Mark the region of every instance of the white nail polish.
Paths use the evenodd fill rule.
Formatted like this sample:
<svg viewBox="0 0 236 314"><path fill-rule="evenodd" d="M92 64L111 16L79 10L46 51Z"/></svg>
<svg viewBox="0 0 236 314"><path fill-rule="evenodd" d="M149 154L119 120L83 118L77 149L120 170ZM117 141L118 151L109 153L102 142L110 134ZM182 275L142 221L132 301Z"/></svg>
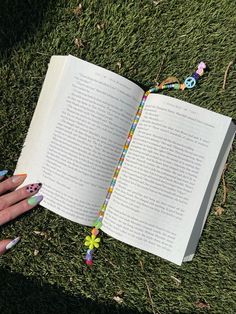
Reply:
<svg viewBox="0 0 236 314"><path fill-rule="evenodd" d="M9 243L7 244L6 249L7 250L11 249L11 248L17 244L20 240L22 238L18 237L14 239Z"/></svg>
<svg viewBox="0 0 236 314"><path fill-rule="evenodd" d="M19 183L24 180L24 177L25 179L27 175L25 174L19 174L15 175L11 178L13 183Z"/></svg>

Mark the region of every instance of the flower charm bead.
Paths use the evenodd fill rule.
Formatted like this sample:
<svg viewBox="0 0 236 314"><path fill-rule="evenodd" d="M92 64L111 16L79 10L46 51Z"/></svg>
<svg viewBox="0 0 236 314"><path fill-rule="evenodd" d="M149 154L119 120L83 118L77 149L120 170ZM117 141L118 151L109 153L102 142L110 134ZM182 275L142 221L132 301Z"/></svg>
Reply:
<svg viewBox="0 0 236 314"><path fill-rule="evenodd" d="M94 247L97 248L99 247L99 243L101 239L99 238L95 238L97 237L93 234L90 236L86 236L85 241L85 245L89 247L89 248L91 251Z"/></svg>

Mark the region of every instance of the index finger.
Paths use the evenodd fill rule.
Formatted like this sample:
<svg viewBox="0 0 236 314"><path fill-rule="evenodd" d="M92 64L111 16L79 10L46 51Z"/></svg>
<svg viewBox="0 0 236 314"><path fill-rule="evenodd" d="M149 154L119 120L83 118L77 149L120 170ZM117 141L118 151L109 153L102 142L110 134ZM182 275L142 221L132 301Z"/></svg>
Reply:
<svg viewBox="0 0 236 314"><path fill-rule="evenodd" d="M18 174L11 177L0 183L0 195L8 191L16 189L17 187L23 183L27 176L27 174Z"/></svg>

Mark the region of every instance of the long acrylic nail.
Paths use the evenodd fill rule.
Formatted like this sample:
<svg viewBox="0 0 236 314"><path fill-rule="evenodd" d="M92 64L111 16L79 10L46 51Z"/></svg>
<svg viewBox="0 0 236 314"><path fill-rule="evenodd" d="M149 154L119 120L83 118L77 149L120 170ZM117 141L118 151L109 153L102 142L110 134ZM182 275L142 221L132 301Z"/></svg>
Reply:
<svg viewBox="0 0 236 314"><path fill-rule="evenodd" d="M8 172L8 170L4 170L0 171L0 176L5 176Z"/></svg>
<svg viewBox="0 0 236 314"><path fill-rule="evenodd" d="M7 250L11 249L11 248L17 244L20 240L22 238L18 237L14 239L9 243L7 244L6 249Z"/></svg>
<svg viewBox="0 0 236 314"><path fill-rule="evenodd" d="M37 193L42 186L42 183L35 183L33 184L27 185L25 188L28 193Z"/></svg>
<svg viewBox="0 0 236 314"><path fill-rule="evenodd" d="M18 175L14 175L12 178L12 182L14 183L18 183L23 182L24 178L26 178L27 174L16 174Z"/></svg>
<svg viewBox="0 0 236 314"><path fill-rule="evenodd" d="M33 196L29 198L28 199L27 201L30 206L34 206L38 204L42 201L43 197L42 195L35 195L37 196Z"/></svg>

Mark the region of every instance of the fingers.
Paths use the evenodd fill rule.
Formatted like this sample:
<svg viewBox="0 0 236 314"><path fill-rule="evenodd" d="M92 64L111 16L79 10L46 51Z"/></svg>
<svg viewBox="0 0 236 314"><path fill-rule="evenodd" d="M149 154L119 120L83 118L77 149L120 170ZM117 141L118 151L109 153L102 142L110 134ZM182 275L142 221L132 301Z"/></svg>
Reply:
<svg viewBox="0 0 236 314"><path fill-rule="evenodd" d="M0 241L0 256L4 254L6 251L10 249L14 246L20 241L20 237L15 238L14 240L10 239L8 239Z"/></svg>
<svg viewBox="0 0 236 314"><path fill-rule="evenodd" d="M42 201L43 197L42 195L35 195L18 203L0 211L0 225L2 225L14 219L20 215L28 211L34 207Z"/></svg>
<svg viewBox="0 0 236 314"><path fill-rule="evenodd" d="M11 239L7 239L9 240L4 240L0 242L0 256L4 254L6 251L7 250L6 247L11 241Z"/></svg>
<svg viewBox="0 0 236 314"><path fill-rule="evenodd" d="M0 197L0 211L11 206L12 205L18 202L35 194L38 192L42 185L41 183L33 183L35 184L30 184L21 188L17 190L6 194Z"/></svg>
<svg viewBox="0 0 236 314"><path fill-rule="evenodd" d="M30 184L15 191L15 189L23 183L27 176L26 174L19 174L0 182L0 195L3 194L5 195L0 196L0 226L14 219L20 215L28 211L34 207L42 201L43 197L42 195L34 195L38 192L42 185L41 183ZM13 240L8 239L0 241L0 256L4 254L8 250L14 246L15 244L19 242L20 238L19 236ZM8 171L3 169L0 173L0 180L2 180Z"/></svg>
<svg viewBox="0 0 236 314"><path fill-rule="evenodd" d="M27 176L27 174L19 174L11 177L0 183L0 195L8 191L16 189L17 187L23 183Z"/></svg>

